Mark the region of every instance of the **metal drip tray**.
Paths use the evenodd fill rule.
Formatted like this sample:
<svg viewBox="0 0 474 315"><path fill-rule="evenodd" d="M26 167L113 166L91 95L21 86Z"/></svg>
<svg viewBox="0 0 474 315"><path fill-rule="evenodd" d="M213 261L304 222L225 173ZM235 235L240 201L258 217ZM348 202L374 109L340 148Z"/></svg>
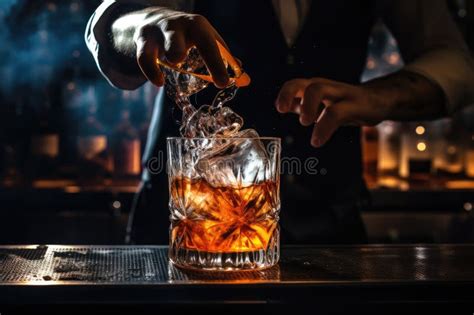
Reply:
<svg viewBox="0 0 474 315"><path fill-rule="evenodd" d="M36 282L64 281L79 282L111 282L128 283L147 281L165 281L167 277L166 253L164 249L155 250L144 248L113 248L99 247L95 248L73 247L44 247L40 246L35 248L7 249L0 251L0 262L4 271L0 276L0 281L32 284Z"/></svg>
<svg viewBox="0 0 474 315"><path fill-rule="evenodd" d="M0 248L0 284L63 284L147 284L175 282L184 282L201 280L212 281L239 281L243 280L254 281L279 280L278 268L273 268L269 270L252 272L233 272L225 273L181 271L168 263L167 247L160 247L154 246L140 247L114 246L110 247L90 246L81 247L71 246L41 246L9 247Z"/></svg>
<svg viewBox="0 0 474 315"><path fill-rule="evenodd" d="M167 247L155 246L0 246L0 304L97 303L168 303L173 302L202 303L206 302L215 303L239 302L300 301L340 304L340 301L362 301L381 302L398 300L411 302L420 300L433 302L454 300L472 303L471 293L474 289L474 245L441 245L437 246L346 246L324 247L283 247L280 264L268 270L249 272L193 272L176 268L168 262Z"/></svg>

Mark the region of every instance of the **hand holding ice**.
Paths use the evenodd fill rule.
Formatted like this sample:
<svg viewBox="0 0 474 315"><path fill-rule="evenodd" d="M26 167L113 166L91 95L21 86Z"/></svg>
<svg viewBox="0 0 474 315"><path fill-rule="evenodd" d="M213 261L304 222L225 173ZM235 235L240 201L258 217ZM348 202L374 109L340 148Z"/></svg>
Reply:
<svg viewBox="0 0 474 315"><path fill-rule="evenodd" d="M184 159L193 170L191 176L197 178L204 178L211 185L219 187L253 184L259 182L265 178L265 171L268 167L266 151L258 139L259 136L256 131L251 129L240 131L243 125L243 119L230 108L223 105L235 98L238 88L232 85L218 92L212 105L206 105L196 108L191 103L189 97L207 87L208 82L188 73L201 73L206 70L204 62L196 49L191 49L184 63L180 66L184 73L166 67L162 70L166 73L166 87L168 95L174 100L183 113L180 131L183 137L190 139L187 143L188 156ZM212 141L206 140L212 138Z"/></svg>

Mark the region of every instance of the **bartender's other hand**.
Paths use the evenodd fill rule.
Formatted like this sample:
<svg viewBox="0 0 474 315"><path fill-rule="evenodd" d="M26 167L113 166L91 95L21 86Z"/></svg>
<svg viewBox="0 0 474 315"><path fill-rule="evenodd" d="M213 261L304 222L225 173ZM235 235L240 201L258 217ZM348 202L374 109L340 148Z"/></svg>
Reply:
<svg viewBox="0 0 474 315"><path fill-rule="evenodd" d="M216 86L221 88L227 86L229 79L226 68L221 57L216 41L217 39L225 46L225 42L204 16L180 12L161 7L153 7L141 12L122 17L115 22L113 28L121 30L131 25L134 31L133 40L136 46L136 56L139 67L147 79L158 86L162 86L164 82L164 77L156 61L159 58L171 64L177 64L185 60L189 47L196 46L205 62L212 76ZM114 34L116 42L121 38Z"/></svg>
<svg viewBox="0 0 474 315"><path fill-rule="evenodd" d="M369 90L362 86L357 86L321 78L313 78L311 79L296 79L286 82L281 89L276 102L276 107L279 112L284 113L295 113L299 115L300 123L305 126L309 126L315 124L311 140L311 145L319 147L325 144L339 127L343 125L374 125L383 120L383 114L377 107L370 94Z"/></svg>

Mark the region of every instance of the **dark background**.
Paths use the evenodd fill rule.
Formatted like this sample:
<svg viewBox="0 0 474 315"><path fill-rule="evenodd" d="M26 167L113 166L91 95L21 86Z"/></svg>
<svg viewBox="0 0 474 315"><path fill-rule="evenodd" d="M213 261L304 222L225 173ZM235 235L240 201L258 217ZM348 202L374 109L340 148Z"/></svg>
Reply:
<svg viewBox="0 0 474 315"><path fill-rule="evenodd" d="M81 0L0 0L0 178L0 244L27 243L85 244L122 243L126 218L140 176L136 174L119 174L116 167L109 167L108 161L120 158L113 145L125 139L137 140L143 149L156 89L148 84L136 91L126 92L114 89L103 79L85 45L83 37L86 23L100 1ZM431 168L424 179L401 178L397 174L385 177L380 174L366 174L373 199L364 212L371 242L474 242L473 195L473 180L467 173L467 169L464 165L461 170L447 173ZM474 111L471 107L450 120L432 123L420 122L430 133L430 142L446 144L456 149L456 156L447 156L453 164L458 158L466 165L469 150L474 150ZM370 41L367 68L362 81L395 71L404 65L395 41L381 24L376 24ZM474 49L474 0L450 0L449 7L470 48ZM91 161L81 157L78 140L92 136L107 138L107 145L99 159ZM50 156L34 153L38 138L46 134L58 136L57 153ZM432 151L431 161L445 153ZM403 130L410 128L404 125L396 125Z"/></svg>

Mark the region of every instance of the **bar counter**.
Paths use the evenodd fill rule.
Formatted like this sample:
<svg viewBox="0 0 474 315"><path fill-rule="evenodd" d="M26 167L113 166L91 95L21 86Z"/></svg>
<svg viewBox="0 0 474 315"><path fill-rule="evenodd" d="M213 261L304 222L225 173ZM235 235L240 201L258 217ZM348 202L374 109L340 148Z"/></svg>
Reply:
<svg viewBox="0 0 474 315"><path fill-rule="evenodd" d="M210 272L194 272L179 269L168 263L166 246L57 246L31 245L27 246L0 246L0 307L35 305L106 305L120 307L124 305L204 305L226 305L234 303L240 305L293 303L319 305L320 309L335 309L373 305L412 305L419 302L427 307L456 306L474 310L474 245L398 245L336 246L331 247L311 246L282 247L280 265L263 271L218 273Z"/></svg>

